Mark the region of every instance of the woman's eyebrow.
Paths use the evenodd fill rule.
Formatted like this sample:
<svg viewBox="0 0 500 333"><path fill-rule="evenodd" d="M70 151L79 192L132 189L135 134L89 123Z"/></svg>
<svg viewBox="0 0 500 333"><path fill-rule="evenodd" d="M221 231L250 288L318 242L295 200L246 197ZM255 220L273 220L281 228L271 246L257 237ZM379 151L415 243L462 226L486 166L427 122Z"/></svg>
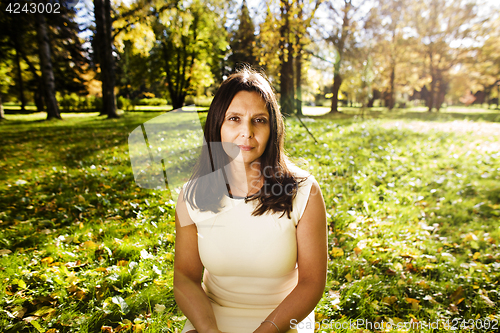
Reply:
<svg viewBox="0 0 500 333"><path fill-rule="evenodd" d="M245 114L240 113L236 111L227 111L226 117L231 115L232 116L244 116ZM258 116L264 116L269 117L269 114L264 112L262 112L260 113L254 114L252 115L253 117Z"/></svg>
<svg viewBox="0 0 500 333"><path fill-rule="evenodd" d="M262 112L262 113L255 114L254 116L264 116L269 117L269 114L267 113Z"/></svg>

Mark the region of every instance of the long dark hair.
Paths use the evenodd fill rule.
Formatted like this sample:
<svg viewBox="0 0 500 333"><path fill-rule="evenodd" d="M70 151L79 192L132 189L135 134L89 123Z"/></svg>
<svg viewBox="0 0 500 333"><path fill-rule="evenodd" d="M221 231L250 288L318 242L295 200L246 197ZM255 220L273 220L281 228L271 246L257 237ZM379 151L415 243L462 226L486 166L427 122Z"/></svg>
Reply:
<svg viewBox="0 0 500 333"><path fill-rule="evenodd" d="M206 143L184 193L184 198L192 207L205 211L219 212L221 199L228 189L224 168L231 160L222 147L221 140L221 129L228 108L236 94L241 91L257 92L264 100L269 114L270 134L265 150L260 159L260 170L264 178L264 184L260 191L250 197L245 198L246 202L256 200L260 201L252 214L258 216L270 211L285 214L290 218L293 200L296 195L300 179L289 170L290 163L284 152L285 127L282 115L279 109L275 94L265 75L246 67L236 73L229 76L221 85L213 99L209 109L204 130L204 135Z"/></svg>

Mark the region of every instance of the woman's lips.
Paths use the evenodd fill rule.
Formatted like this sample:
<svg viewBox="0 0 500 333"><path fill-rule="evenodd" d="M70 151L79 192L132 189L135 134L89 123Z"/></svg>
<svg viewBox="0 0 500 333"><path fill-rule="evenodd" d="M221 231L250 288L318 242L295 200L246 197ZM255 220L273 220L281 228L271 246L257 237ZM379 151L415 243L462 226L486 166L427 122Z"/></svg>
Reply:
<svg viewBox="0 0 500 333"><path fill-rule="evenodd" d="M240 150L245 151L249 151L253 149L255 147L243 145L238 145L240 149Z"/></svg>

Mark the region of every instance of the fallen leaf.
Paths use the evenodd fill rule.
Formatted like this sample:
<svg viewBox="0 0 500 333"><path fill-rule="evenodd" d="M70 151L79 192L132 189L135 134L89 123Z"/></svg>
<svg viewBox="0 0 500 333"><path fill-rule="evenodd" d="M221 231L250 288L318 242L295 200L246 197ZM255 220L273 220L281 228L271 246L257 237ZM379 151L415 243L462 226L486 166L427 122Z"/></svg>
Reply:
<svg viewBox="0 0 500 333"><path fill-rule="evenodd" d="M397 301L397 297L395 296L387 296L383 298L382 297L381 303L386 304L384 305L389 305L389 306L393 304Z"/></svg>
<svg viewBox="0 0 500 333"><path fill-rule="evenodd" d="M27 308L22 307L22 308L16 310L12 312L12 315L17 318L20 319L22 318L27 311Z"/></svg>
<svg viewBox="0 0 500 333"><path fill-rule="evenodd" d="M110 326L102 326L101 328L101 332L110 333L114 333L114 331L112 327Z"/></svg>
<svg viewBox="0 0 500 333"><path fill-rule="evenodd" d="M335 247L334 246L330 252L330 254L334 257L340 257L344 255L344 252L342 248Z"/></svg>
<svg viewBox="0 0 500 333"><path fill-rule="evenodd" d="M483 294L480 294L481 299L483 299L483 300L487 305L491 307L495 307L495 303L488 298L489 297Z"/></svg>
<svg viewBox="0 0 500 333"><path fill-rule="evenodd" d="M88 249L94 249L98 247L98 245L94 242L90 240L88 241L87 241L82 244L83 246L84 247Z"/></svg>
<svg viewBox="0 0 500 333"><path fill-rule="evenodd" d="M450 296L452 303L457 304L457 301L461 298L463 297L463 289L460 285Z"/></svg>
<svg viewBox="0 0 500 333"><path fill-rule="evenodd" d="M413 303L411 304L416 303L418 304L420 301L416 299L412 298L405 298L405 300L409 303Z"/></svg>
<svg viewBox="0 0 500 333"><path fill-rule="evenodd" d="M155 304L154 311L160 313L164 312L166 308L165 305L161 304Z"/></svg>
<svg viewBox="0 0 500 333"><path fill-rule="evenodd" d="M1 249L0 251L0 255L7 255L11 253L12 253L12 251L8 249Z"/></svg>
<svg viewBox="0 0 500 333"><path fill-rule="evenodd" d="M437 300L436 302L435 300L432 296L428 295L426 295L423 299L428 301L432 303L433 304L438 304Z"/></svg>
<svg viewBox="0 0 500 333"><path fill-rule="evenodd" d="M47 265L52 263L53 261L54 263L54 259L51 257L46 257L42 259L41 262L41 263L46 264L47 264Z"/></svg>
<svg viewBox="0 0 500 333"><path fill-rule="evenodd" d="M32 313L33 315L38 317L42 317L46 315L57 311L53 308L49 306L44 306L40 308L33 313Z"/></svg>

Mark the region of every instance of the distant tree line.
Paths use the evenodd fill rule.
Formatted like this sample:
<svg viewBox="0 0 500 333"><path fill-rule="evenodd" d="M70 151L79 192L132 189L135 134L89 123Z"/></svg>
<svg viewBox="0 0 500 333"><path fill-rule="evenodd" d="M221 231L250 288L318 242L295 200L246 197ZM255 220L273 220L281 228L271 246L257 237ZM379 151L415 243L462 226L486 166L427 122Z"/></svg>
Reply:
<svg viewBox="0 0 500 333"><path fill-rule="evenodd" d="M277 89L284 115L301 114L304 100L316 95L316 100L331 99L330 112L339 112L340 103L353 102L369 107L377 100L390 109L417 98L423 100L429 111L438 111L445 102L471 101L470 95L480 96L473 101L498 100L500 81L500 16L481 16L480 5L474 1L420 0L333 1L319 0L263 0L252 3L252 9L245 0L241 2L218 0L137 0L125 3L106 0L83 1L75 7L77 1L39 0L2 1L0 8L0 103L11 100L17 100L24 111L28 102L34 102L38 111L47 111L47 118L60 118L61 96L98 94L101 102L94 104L104 116L117 117L117 95L121 104L146 97L157 97L168 100L176 109L185 105L189 96L211 96L227 75L247 64L263 70ZM25 5L35 3L62 5L58 13L24 11ZM13 12L13 3L20 3L20 12Z"/></svg>

